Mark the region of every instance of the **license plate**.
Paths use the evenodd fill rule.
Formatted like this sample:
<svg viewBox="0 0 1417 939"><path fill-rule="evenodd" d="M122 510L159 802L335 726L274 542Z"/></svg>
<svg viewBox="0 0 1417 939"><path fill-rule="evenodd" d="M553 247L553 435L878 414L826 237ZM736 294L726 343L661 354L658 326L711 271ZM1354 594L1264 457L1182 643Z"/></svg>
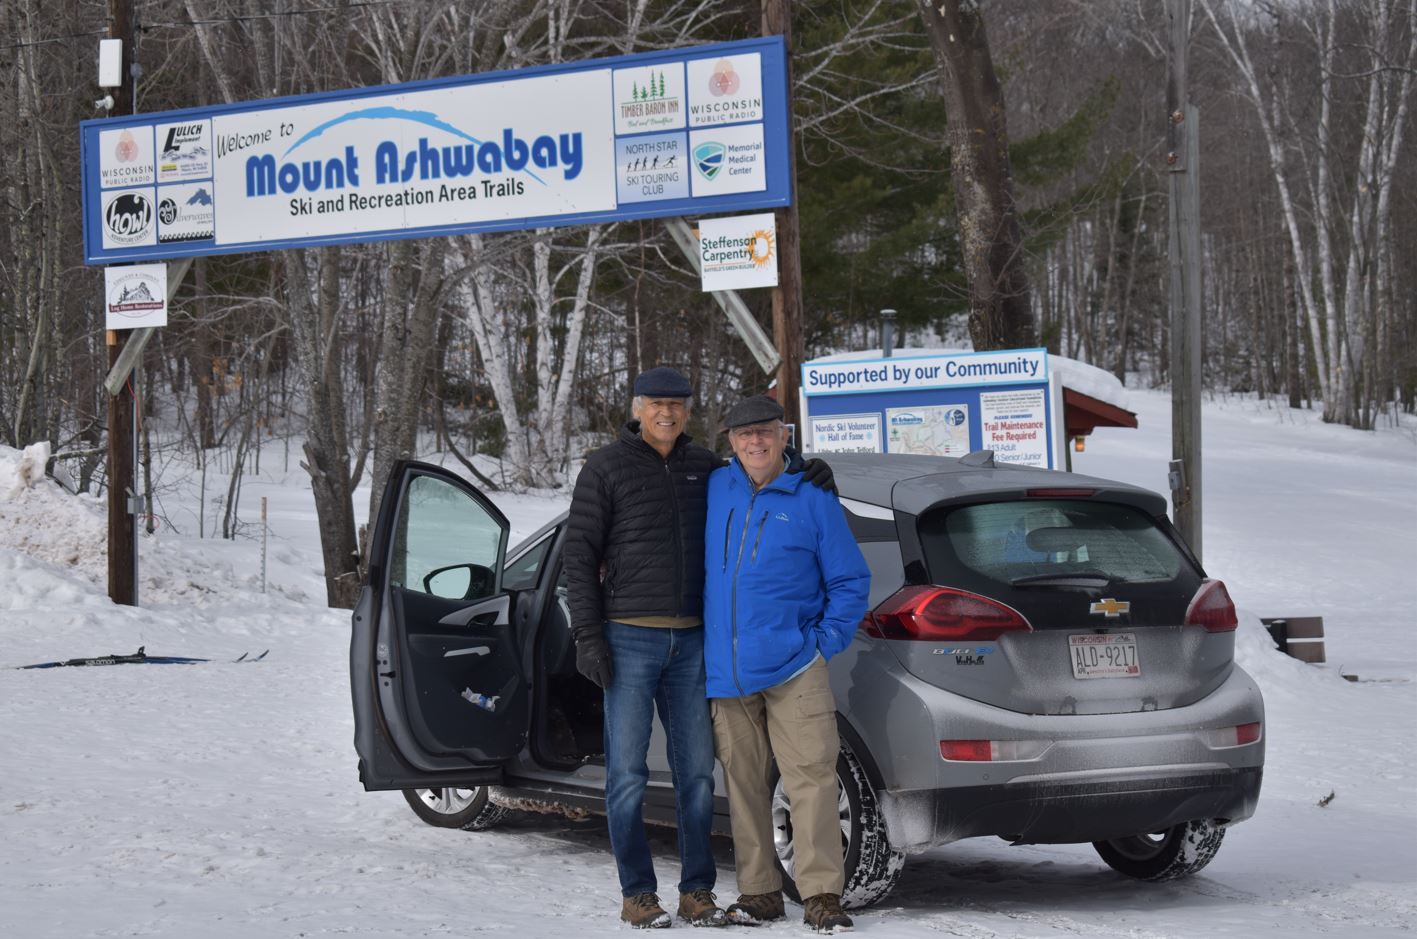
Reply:
<svg viewBox="0 0 1417 939"><path fill-rule="evenodd" d="M1080 679L1140 677L1141 671L1134 633L1069 635L1069 650L1074 678Z"/></svg>

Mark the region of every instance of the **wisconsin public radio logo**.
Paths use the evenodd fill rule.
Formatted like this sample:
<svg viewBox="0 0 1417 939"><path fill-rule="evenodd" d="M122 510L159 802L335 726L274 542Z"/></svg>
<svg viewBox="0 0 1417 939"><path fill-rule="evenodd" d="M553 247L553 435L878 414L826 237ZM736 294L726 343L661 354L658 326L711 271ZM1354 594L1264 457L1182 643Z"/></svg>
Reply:
<svg viewBox="0 0 1417 939"><path fill-rule="evenodd" d="M127 246L142 244L149 239L154 220L154 212L151 199L143 193L132 192L119 195L110 202L104 211L104 224L109 239L116 245Z"/></svg>
<svg viewBox="0 0 1417 939"><path fill-rule="evenodd" d="M731 59L721 59L715 65L708 84L711 94L716 97L722 97L736 93L741 88L741 78L734 68Z"/></svg>
<svg viewBox="0 0 1417 939"><path fill-rule="evenodd" d="M121 163L130 163L137 159L141 151L140 145L130 131L123 130L114 148L114 157Z"/></svg>
<svg viewBox="0 0 1417 939"><path fill-rule="evenodd" d="M101 187L108 188L146 184L152 182L154 167L151 157L151 143L146 143L129 128L119 131L110 131L101 135L101 150L100 171Z"/></svg>

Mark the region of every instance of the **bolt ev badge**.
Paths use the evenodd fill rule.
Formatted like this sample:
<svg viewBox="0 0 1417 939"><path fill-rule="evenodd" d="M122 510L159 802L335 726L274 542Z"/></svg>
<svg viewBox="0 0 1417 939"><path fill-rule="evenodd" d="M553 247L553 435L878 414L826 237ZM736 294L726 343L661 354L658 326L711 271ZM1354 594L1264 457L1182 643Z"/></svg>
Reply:
<svg viewBox="0 0 1417 939"><path fill-rule="evenodd" d="M1105 598L1099 601L1090 604L1090 614L1094 615L1101 614L1108 618L1116 618L1130 611L1130 602L1117 600L1112 598Z"/></svg>

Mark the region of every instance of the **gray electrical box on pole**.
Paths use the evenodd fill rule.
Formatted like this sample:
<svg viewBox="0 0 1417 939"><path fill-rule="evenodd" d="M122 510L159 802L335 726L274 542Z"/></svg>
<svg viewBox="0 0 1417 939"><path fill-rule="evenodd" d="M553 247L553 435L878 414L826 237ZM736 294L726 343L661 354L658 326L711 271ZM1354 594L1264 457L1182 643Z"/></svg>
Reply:
<svg viewBox="0 0 1417 939"><path fill-rule="evenodd" d="M1172 459L1173 485L1173 518L1176 526L1199 560L1202 556L1201 335L1201 284L1198 110L1187 101L1187 60L1192 8L1192 0L1167 0L1170 45L1167 96L1168 129L1170 310L1171 314Z"/></svg>

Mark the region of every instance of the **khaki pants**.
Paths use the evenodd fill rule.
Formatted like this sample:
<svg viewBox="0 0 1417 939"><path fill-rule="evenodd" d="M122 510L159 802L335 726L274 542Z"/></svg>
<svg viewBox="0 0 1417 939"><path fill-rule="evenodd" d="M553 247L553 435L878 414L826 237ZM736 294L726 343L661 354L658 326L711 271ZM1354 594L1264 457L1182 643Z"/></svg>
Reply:
<svg viewBox="0 0 1417 939"><path fill-rule="evenodd" d="M771 815L770 765L775 756L790 805L793 828L794 878L803 899L823 893L841 894L844 882L843 844L839 818L836 768L838 741L834 702L825 661L819 659L803 673L780 685L745 697L711 700L717 756L723 764L731 814L738 890L743 894L773 893L781 889L781 878L775 866L774 832Z"/></svg>

